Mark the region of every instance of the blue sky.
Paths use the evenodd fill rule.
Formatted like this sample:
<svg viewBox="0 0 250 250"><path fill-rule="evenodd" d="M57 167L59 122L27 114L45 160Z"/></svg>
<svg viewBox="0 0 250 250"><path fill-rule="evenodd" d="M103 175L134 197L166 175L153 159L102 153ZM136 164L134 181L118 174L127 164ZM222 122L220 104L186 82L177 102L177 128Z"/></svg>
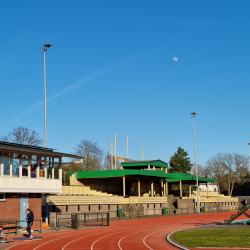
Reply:
<svg viewBox="0 0 250 250"><path fill-rule="evenodd" d="M250 140L249 131L249 86L250 36L249 1L148 1L108 1L63 1L21 1L13 0L2 2L0 12L1 25L0 54L1 112L0 136L5 135L15 127L24 126L36 131L44 138L43 73L43 54L39 53L44 43L53 43L46 56L47 62L47 82L48 146L62 152L73 153L73 148L83 139L95 140L106 151L110 150L110 143L117 132L117 156L126 157L126 136L129 135L129 157L140 161L143 146L145 159L161 159L168 162L179 146L187 151L194 162L193 124L190 113L195 111L199 114L195 119L198 163L204 165L209 158L219 152L233 152L247 155L247 144ZM173 57L178 57L178 62L173 61Z"/></svg>

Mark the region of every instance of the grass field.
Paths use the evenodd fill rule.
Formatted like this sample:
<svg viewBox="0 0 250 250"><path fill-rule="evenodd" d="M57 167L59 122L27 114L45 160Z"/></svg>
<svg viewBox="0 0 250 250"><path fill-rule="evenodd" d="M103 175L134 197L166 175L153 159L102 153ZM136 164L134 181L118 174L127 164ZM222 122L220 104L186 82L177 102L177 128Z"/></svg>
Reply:
<svg viewBox="0 0 250 250"><path fill-rule="evenodd" d="M225 247L250 248L250 229L221 229L217 230L215 229L213 230L183 230L176 233L174 235L175 240L189 247Z"/></svg>

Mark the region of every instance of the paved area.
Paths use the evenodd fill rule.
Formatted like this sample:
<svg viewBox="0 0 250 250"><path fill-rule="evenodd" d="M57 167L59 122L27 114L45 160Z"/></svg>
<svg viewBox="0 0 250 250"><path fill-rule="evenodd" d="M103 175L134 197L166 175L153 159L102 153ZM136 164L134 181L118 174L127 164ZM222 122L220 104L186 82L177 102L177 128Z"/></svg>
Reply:
<svg viewBox="0 0 250 250"><path fill-rule="evenodd" d="M13 244L4 244L0 245L0 250L4 249L19 250L47 250L51 249L56 250L67 250L88 249L92 250L107 249L113 250L146 249L162 250L163 249L174 250L179 249L166 241L166 236L173 231L192 228L199 226L210 224L220 223L229 218L232 212L227 212L225 213L203 214L195 215L177 216L157 218L132 220L126 221L119 221L111 222L109 227L104 227L85 229L74 230L36 234L36 236L43 236L43 239L27 241L14 241ZM10 240L17 236L12 236L7 238Z"/></svg>

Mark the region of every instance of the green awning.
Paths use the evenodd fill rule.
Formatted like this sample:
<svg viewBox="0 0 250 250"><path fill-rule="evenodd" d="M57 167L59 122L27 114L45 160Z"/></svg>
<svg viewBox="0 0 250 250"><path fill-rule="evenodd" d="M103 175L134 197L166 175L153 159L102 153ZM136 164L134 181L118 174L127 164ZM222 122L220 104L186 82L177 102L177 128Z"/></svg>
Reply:
<svg viewBox="0 0 250 250"><path fill-rule="evenodd" d="M114 177L133 176L144 176L158 178L169 182L190 181L194 181L196 180L196 176L183 173L165 173L165 171L153 170L139 170L123 169L119 169L117 170L112 170L90 171L85 171L71 172L70 176L75 173L77 174L76 178L78 179L85 178L110 178ZM209 179L201 177L198 178L199 182L217 182L217 180L215 179Z"/></svg>
<svg viewBox="0 0 250 250"><path fill-rule="evenodd" d="M125 162L127 161L121 163L121 165L122 167L127 169L128 168L143 168L143 167L145 168L149 166L149 165L152 166L166 168L168 168L168 164L167 163L160 160L153 160L149 161L129 161Z"/></svg>

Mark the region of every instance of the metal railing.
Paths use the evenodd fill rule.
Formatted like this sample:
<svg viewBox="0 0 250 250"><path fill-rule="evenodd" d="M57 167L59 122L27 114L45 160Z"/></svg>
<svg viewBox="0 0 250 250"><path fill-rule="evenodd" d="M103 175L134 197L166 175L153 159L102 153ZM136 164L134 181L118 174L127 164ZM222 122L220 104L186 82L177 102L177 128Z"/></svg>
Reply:
<svg viewBox="0 0 250 250"><path fill-rule="evenodd" d="M9 225L13 224L13 226L5 226L9 228L14 228L15 230L15 235L17 235L18 229L21 228L20 223L21 222L27 222L24 220L2 220L1 222L0 220L0 224L4 226L5 227L4 225L8 224L7 225L11 224ZM33 220L35 221L39 221L40 223L40 233L42 233L42 218L38 220Z"/></svg>
<svg viewBox="0 0 250 250"><path fill-rule="evenodd" d="M57 219L56 231L57 230L58 232L62 227L66 227L74 229L78 229L83 226L109 226L110 216L109 212L89 212L87 213L76 213L68 214L68 217L60 218Z"/></svg>
<svg viewBox="0 0 250 250"><path fill-rule="evenodd" d="M116 210L107 212L97 212L75 213L56 213L56 230L59 230L59 228L66 227L70 228L77 229L82 226L103 225L109 225L109 221L134 219L147 218L165 217L174 216L194 214L198 214L197 208L169 208L164 210L163 208L156 208L152 209L123 210L122 214ZM231 212L238 211L238 206L201 206L201 210L200 213L212 213L227 212ZM59 215L63 217L59 218Z"/></svg>
<svg viewBox="0 0 250 250"><path fill-rule="evenodd" d="M123 215L124 216L118 216L118 220L125 219L137 218L135 219L144 218L165 217L170 216L187 215L192 214L196 214L198 213L197 208L181 208L177 209L175 208L171 208L165 209L165 214L163 208L154 208L156 209L136 210L124 210ZM202 207L200 213L210 213L229 212L238 211L238 206L222 206L224 207L218 206L202 206ZM111 217L111 220L117 220L117 217Z"/></svg>

